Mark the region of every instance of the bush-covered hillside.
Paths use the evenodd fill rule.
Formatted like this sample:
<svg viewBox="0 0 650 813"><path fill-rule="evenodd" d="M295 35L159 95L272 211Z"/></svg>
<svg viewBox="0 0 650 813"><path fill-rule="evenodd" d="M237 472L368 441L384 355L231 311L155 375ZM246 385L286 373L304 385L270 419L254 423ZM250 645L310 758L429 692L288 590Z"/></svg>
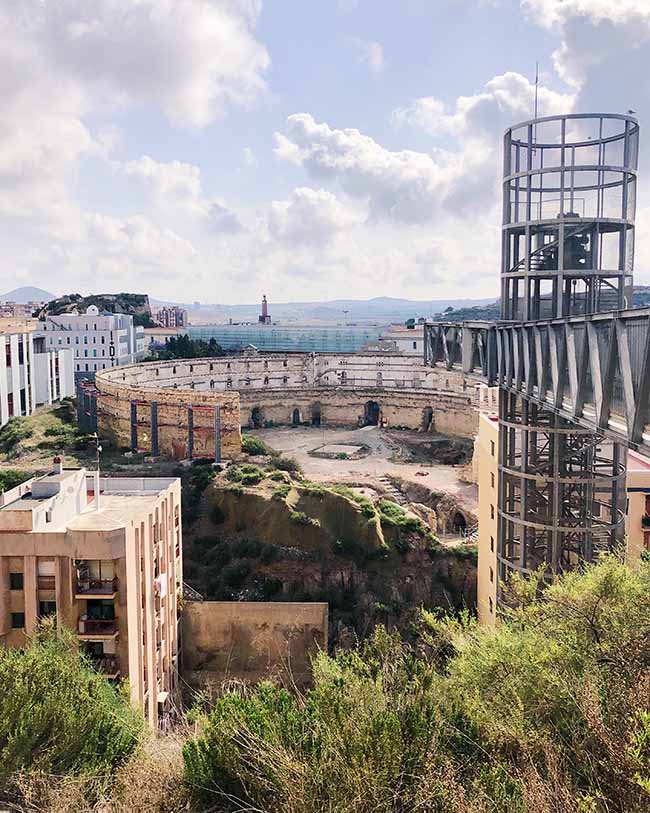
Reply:
<svg viewBox="0 0 650 813"><path fill-rule="evenodd" d="M645 813L650 807L650 569L646 563L635 573L611 558L583 574L570 574L535 600L535 584L522 587L523 607L511 613L496 630L479 629L471 618L446 618L424 613L418 644L407 646L398 637L379 629L359 650L316 658L314 687L301 697L268 683L252 691L232 688L219 698L205 720L202 733L186 743L184 754L188 779L204 799L234 801L223 809L283 813L568 813Z"/></svg>
<svg viewBox="0 0 650 813"><path fill-rule="evenodd" d="M73 293L59 297L49 302L35 315L41 318L68 313L75 309L82 315L90 305L95 305L102 311L108 311L112 313L123 313L133 315L135 325L147 327L156 327L151 317L151 312L148 295L122 292L117 294L93 294L86 297Z"/></svg>

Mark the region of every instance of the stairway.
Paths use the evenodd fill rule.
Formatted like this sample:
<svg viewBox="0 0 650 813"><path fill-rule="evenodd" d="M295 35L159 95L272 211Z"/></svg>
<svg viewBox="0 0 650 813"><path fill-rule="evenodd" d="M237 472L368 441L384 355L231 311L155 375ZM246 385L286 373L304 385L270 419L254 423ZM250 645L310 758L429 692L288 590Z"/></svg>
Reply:
<svg viewBox="0 0 650 813"><path fill-rule="evenodd" d="M379 483L384 487L386 493L385 496L389 499L398 504L404 506L409 502L399 489L391 482L389 478L383 475L378 478Z"/></svg>

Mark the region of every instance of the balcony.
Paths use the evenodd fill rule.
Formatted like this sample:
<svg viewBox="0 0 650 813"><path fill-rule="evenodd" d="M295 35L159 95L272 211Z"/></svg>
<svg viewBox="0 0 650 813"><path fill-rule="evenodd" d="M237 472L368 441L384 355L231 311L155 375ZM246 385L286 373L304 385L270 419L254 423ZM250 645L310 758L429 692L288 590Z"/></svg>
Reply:
<svg viewBox="0 0 650 813"><path fill-rule="evenodd" d="M99 640L107 638L113 638L117 636L117 621L114 619L90 619L83 616L79 619L78 626L78 636L83 640Z"/></svg>
<svg viewBox="0 0 650 813"><path fill-rule="evenodd" d="M93 659L93 667L104 677L108 679L117 679L120 675L119 667L115 656L104 655L103 657L97 659Z"/></svg>
<svg viewBox="0 0 650 813"><path fill-rule="evenodd" d="M118 588L118 582L117 577L110 579L97 579L93 578L81 579L76 579L75 590L75 599L110 598L115 598Z"/></svg>
<svg viewBox="0 0 650 813"><path fill-rule="evenodd" d="M55 576L51 576L37 575L37 586L38 590L45 590L54 591L56 587Z"/></svg>

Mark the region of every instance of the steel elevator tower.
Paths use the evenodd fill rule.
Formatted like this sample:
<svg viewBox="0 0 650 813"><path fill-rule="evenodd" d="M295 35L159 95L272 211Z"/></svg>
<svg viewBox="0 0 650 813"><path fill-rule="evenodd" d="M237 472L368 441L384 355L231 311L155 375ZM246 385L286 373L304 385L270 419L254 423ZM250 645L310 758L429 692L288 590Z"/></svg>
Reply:
<svg viewBox="0 0 650 813"><path fill-rule="evenodd" d="M631 306L639 126L632 117L609 114L588 114L541 118L511 127L504 136L501 319L514 325L501 352L511 358L526 386L501 387L499 416L500 434L499 462L498 545L499 581L507 581L512 572L527 574L544 564L547 579L617 545L623 536L626 450L624 446L592 428L585 428L526 396L526 391L551 394L560 368L568 369L567 376L598 388L588 367L577 371L574 359L587 359L582 346L555 345L553 330L538 332L532 322L620 310ZM595 329L576 333L576 343L596 341L607 356L608 335ZM616 379L612 399L623 400L622 382ZM573 386L575 402L583 391ZM550 358L550 370L540 361ZM577 413L583 406L573 403Z"/></svg>

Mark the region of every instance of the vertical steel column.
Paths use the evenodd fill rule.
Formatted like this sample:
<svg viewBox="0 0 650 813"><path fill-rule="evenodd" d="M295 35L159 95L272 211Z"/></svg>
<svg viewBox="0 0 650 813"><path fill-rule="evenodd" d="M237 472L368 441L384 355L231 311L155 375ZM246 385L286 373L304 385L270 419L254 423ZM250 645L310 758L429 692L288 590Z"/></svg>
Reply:
<svg viewBox="0 0 650 813"><path fill-rule="evenodd" d="M215 463L221 463L221 405L215 405L214 417L215 421L214 425L215 433Z"/></svg>
<svg viewBox="0 0 650 813"><path fill-rule="evenodd" d="M132 399L130 406L130 418L131 440L131 448L133 451L137 451L138 447L137 413L137 402Z"/></svg>
<svg viewBox="0 0 650 813"><path fill-rule="evenodd" d="M151 441L151 454L154 456L158 456L159 452L158 427L158 405L157 401L152 401L150 407L150 419Z"/></svg>
<svg viewBox="0 0 650 813"><path fill-rule="evenodd" d="M188 415L188 459L192 460L193 456L194 442L194 413L193 408L190 404L188 407L187 417Z"/></svg>

